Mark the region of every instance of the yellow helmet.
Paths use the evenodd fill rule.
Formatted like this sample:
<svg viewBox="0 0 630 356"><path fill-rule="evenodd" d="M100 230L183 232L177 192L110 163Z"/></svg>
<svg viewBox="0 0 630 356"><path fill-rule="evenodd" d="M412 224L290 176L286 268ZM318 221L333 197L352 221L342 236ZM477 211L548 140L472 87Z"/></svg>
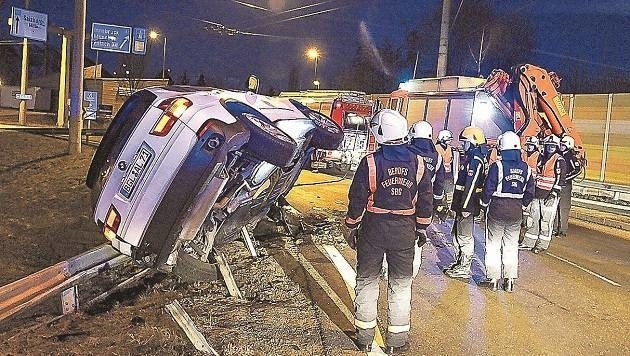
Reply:
<svg viewBox="0 0 630 356"><path fill-rule="evenodd" d="M460 141L466 141L470 143L474 146L478 146L482 144L486 143L485 135L481 129L477 127L472 126L468 126L462 130L459 136Z"/></svg>

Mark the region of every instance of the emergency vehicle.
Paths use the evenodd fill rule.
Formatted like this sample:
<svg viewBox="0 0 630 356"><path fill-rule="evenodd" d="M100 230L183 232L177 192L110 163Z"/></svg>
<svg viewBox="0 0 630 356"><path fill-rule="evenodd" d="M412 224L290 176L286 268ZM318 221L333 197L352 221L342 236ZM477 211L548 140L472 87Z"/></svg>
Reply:
<svg viewBox="0 0 630 356"><path fill-rule="evenodd" d="M311 168L318 169L336 168L345 171L350 170L354 171L363 156L369 152L373 152L376 148L376 143L369 129L369 122L373 114L373 103L364 92L350 91L320 90L308 90L297 92L283 92L278 96L291 98L303 104L312 109L329 115L344 130L344 139L337 150L317 150L313 155L311 161Z"/></svg>

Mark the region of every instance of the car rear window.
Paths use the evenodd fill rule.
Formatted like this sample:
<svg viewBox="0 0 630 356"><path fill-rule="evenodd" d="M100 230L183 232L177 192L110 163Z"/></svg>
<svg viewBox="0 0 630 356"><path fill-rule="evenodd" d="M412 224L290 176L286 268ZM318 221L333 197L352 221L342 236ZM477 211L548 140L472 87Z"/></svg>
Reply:
<svg viewBox="0 0 630 356"><path fill-rule="evenodd" d="M142 90L134 94L125 102L112 121L94 155L86 180L86 184L89 188L93 188L95 182L108 157L117 157L137 124L157 97L156 95L146 90Z"/></svg>

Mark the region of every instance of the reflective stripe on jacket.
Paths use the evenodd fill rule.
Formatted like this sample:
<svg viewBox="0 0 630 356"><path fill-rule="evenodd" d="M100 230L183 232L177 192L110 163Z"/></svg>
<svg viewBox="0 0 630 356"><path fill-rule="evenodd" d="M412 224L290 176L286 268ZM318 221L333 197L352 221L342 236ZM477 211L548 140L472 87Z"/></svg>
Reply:
<svg viewBox="0 0 630 356"><path fill-rule="evenodd" d="M541 160L539 163L539 173L536 179L536 187L542 190L548 191L555 190L560 190L564 182L560 182L560 174L556 174L557 166L559 165L559 161L565 161L559 153L554 153L544 164Z"/></svg>
<svg viewBox="0 0 630 356"><path fill-rule="evenodd" d="M360 227L359 238L365 238L372 243L386 248L403 249L413 246L415 235L414 231L426 228L431 221L431 216L433 208L433 199L431 179L430 175L425 173L424 161L405 147L384 147L364 157L357 168L348 196L349 200L347 216L345 222L348 227L352 229ZM402 149L394 159L385 155L382 151Z"/></svg>
<svg viewBox="0 0 630 356"><path fill-rule="evenodd" d="M458 175L458 179L455 188L451 210L458 212L468 212L474 215L478 215L480 211L480 207L479 202L485 176L485 168L486 160L479 147L477 147L468 152L466 156L466 163L461 168Z"/></svg>
<svg viewBox="0 0 630 356"><path fill-rule="evenodd" d="M538 160L540 155L540 151L535 151L530 154L529 155L527 151L522 151L522 160L527 163L527 164L532 170L532 174L533 172L534 176L536 175Z"/></svg>

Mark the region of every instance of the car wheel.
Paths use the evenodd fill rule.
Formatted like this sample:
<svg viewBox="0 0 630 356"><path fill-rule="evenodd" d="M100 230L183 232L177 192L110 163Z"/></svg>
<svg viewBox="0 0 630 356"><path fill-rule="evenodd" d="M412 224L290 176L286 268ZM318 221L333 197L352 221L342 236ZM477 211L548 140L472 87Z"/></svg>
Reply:
<svg viewBox="0 0 630 356"><path fill-rule="evenodd" d="M344 137L343 130L336 122L327 116L319 112L315 111L292 99L289 101L318 127L315 130L310 143L315 148L326 150L334 150L338 149Z"/></svg>
<svg viewBox="0 0 630 356"><path fill-rule="evenodd" d="M217 265L209 262L203 262L180 250L178 255L177 262L173 268L173 273L180 277L183 280L187 282L198 282L196 281L209 282L214 281L218 279Z"/></svg>
<svg viewBox="0 0 630 356"><path fill-rule="evenodd" d="M280 129L274 126L272 122L261 113L249 106L243 103L235 101L229 101L224 104L228 109L250 133L249 141L241 148L254 157L277 166L282 167L290 165L294 158L297 146L294 140Z"/></svg>

